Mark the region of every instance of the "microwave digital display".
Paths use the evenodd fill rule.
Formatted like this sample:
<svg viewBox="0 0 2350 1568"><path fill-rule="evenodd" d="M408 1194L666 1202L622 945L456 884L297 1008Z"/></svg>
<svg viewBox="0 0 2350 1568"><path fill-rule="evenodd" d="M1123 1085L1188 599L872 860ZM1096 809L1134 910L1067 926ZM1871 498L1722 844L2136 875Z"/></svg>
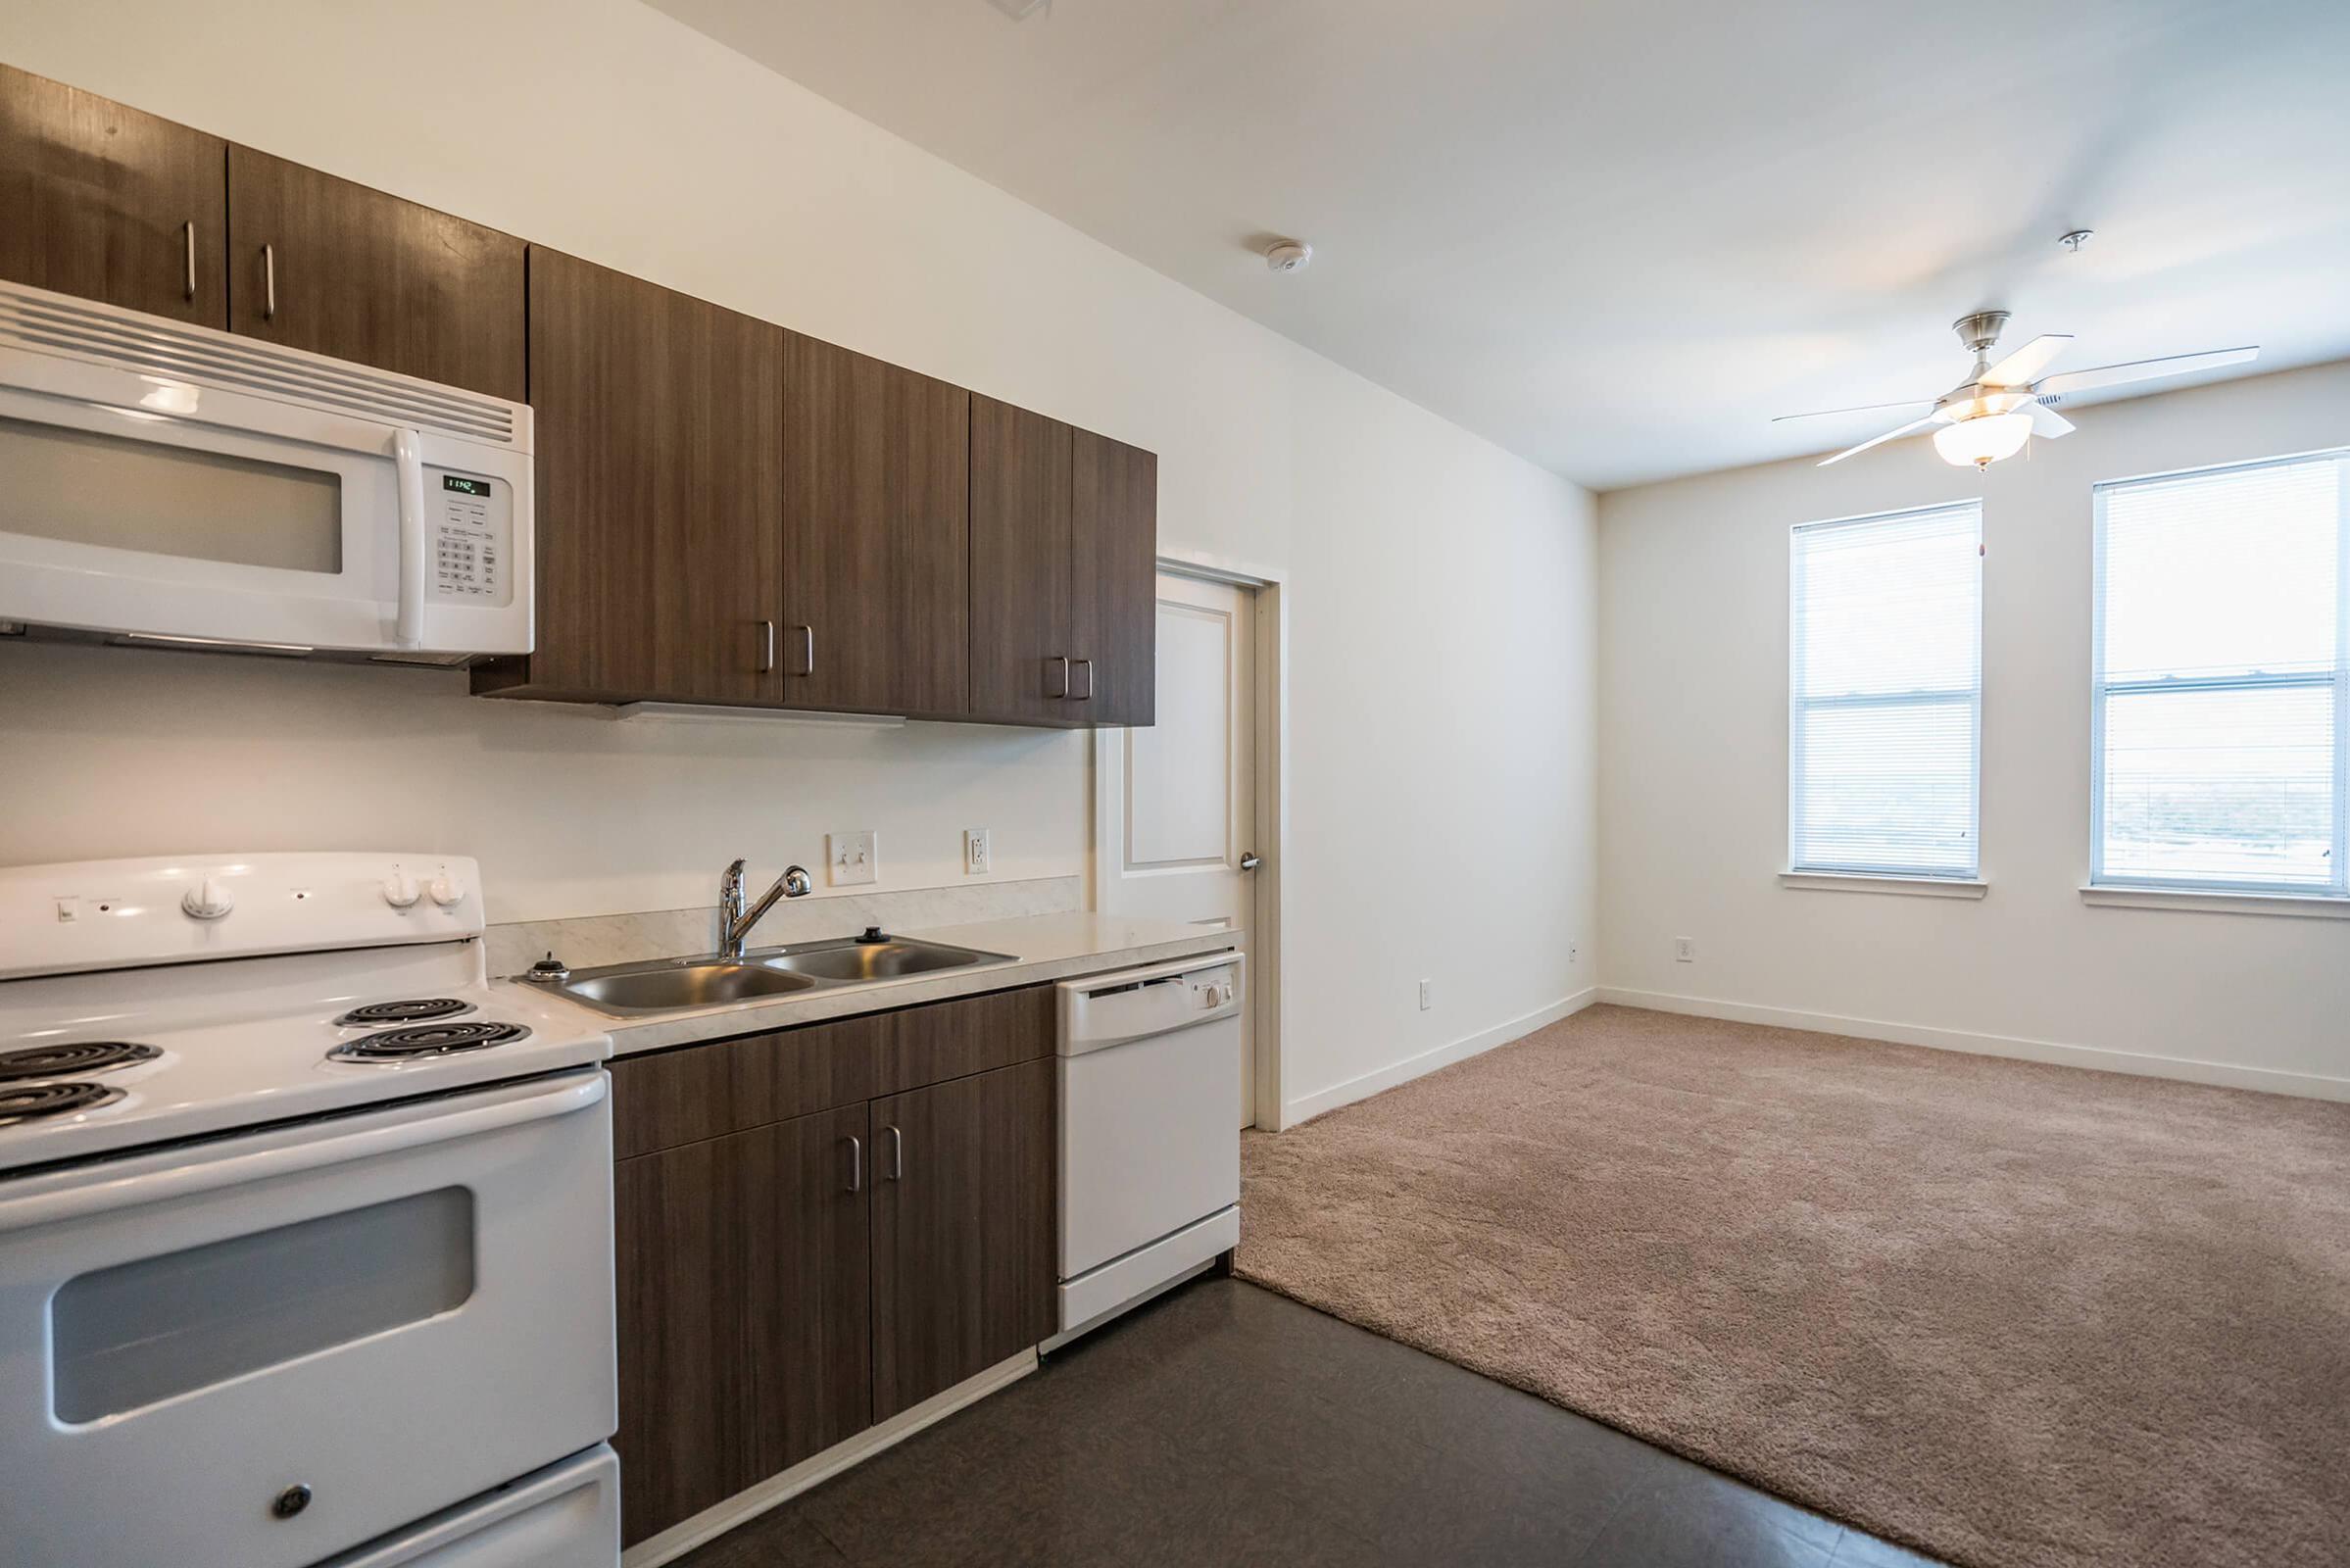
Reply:
<svg viewBox="0 0 2350 1568"><path fill-rule="evenodd" d="M481 479L448 474L443 476L444 490L487 498L492 494L491 482Z"/></svg>

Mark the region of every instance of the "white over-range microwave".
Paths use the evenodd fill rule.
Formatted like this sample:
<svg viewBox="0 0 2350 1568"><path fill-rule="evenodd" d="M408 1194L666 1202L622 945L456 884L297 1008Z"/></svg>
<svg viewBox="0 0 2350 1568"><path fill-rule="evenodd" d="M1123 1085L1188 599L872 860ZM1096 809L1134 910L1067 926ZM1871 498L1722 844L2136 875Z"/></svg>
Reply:
<svg viewBox="0 0 2350 1568"><path fill-rule="evenodd" d="M452 664L532 649L532 420L526 405L20 285L0 283L0 631Z"/></svg>

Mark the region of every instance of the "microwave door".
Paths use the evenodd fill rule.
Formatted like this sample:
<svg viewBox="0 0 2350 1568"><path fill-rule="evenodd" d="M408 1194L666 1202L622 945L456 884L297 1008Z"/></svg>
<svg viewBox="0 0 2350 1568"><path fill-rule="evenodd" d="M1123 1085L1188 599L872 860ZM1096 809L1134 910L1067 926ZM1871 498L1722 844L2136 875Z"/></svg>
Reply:
<svg viewBox="0 0 2350 1568"><path fill-rule="evenodd" d="M401 467L422 478L414 433L338 418L318 420L326 441L220 424L164 411L0 388L0 618L105 633L305 649L372 650L394 645L402 632L421 641L423 548L419 501L406 510L418 520L402 529ZM411 570L410 615L400 615L403 564ZM396 432L411 442L408 465L394 463ZM223 393L205 392L210 404L230 401ZM166 384L154 392L197 392Z"/></svg>

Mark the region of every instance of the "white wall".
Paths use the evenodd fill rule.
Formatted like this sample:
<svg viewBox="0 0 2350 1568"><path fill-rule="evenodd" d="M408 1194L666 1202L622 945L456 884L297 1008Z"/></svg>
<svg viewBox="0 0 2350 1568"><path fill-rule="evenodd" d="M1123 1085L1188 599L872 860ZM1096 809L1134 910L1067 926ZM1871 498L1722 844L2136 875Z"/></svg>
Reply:
<svg viewBox="0 0 2350 1568"><path fill-rule="evenodd" d="M1612 493L1600 499L1602 922L1609 995L1820 1028L1862 1019L1889 1037L2350 1097L2350 921L2084 906L2077 891L2087 877L2091 486L2096 480L2350 444L2350 363L2079 410L2077 432L1977 475L1942 464L1924 440L1895 444L1822 470L1809 458ZM1775 880L1786 859L1788 527L1793 523L1979 496L1984 501L1983 868L1991 889L1982 902L1790 890ZM1674 937L1694 938L1696 961L1674 961ZM2061 1047L2173 1061L2118 1060Z"/></svg>
<svg viewBox="0 0 2350 1568"><path fill-rule="evenodd" d="M312 6L219 0L191 14L166 1L13 0L0 14L0 60L999 396L1159 452L1161 548L1284 571L1293 605L1285 1098L1298 1102L1555 1004L1587 983L1564 959L1571 942L1591 961L1593 516L1590 497L1269 332L630 0L450 1ZM454 680L407 671L336 671L171 656L0 650L0 716L13 756L0 781L0 861L177 849L415 841L483 857L498 919L694 904L727 855L811 859L827 827L879 826L890 886L950 878L955 831L982 820L997 828L997 876L1081 872L1088 841L1083 741L952 726L849 736L694 725L650 735L585 717L463 699ZM1437 979L1438 1008L1418 1013L1412 983Z"/></svg>

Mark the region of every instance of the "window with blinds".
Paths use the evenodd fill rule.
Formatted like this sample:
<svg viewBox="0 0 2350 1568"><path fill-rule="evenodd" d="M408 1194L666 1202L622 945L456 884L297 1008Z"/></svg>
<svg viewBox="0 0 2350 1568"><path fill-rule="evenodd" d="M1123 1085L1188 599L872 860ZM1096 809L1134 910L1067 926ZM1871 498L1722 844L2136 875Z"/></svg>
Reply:
<svg viewBox="0 0 2350 1568"><path fill-rule="evenodd" d="M2345 819L2350 808L2350 451L2103 484L2095 489L2095 612L2092 730L2094 884L2345 897Z"/></svg>
<svg viewBox="0 0 2350 1568"><path fill-rule="evenodd" d="M1979 762L1981 716L1981 509L1972 503L1797 526L1791 542L1789 868L1793 871L1972 879L1979 874Z"/></svg>

